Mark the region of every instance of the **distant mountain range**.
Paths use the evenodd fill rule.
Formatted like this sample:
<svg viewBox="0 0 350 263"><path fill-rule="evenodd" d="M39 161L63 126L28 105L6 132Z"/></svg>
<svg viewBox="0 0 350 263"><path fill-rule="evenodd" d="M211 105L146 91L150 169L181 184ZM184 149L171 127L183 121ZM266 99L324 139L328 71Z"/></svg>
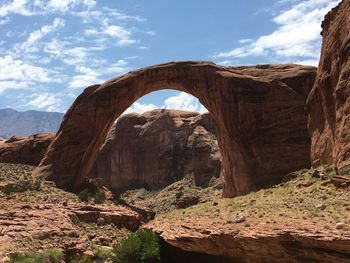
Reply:
<svg viewBox="0 0 350 263"><path fill-rule="evenodd" d="M5 109L0 109L0 137L4 138L8 138L15 135L18 136L26 136L38 133L48 132L52 132L54 133L58 131L60 125L64 115L63 113L52 112L32 111L19 112L12 109L9 108Z"/></svg>

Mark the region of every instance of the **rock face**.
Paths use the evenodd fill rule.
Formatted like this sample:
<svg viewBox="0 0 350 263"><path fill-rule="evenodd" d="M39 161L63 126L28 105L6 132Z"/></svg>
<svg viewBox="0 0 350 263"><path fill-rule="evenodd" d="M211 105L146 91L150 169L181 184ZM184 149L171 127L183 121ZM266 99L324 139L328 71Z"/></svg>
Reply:
<svg viewBox="0 0 350 263"><path fill-rule="evenodd" d="M46 133L50 132L55 133L58 129L62 120L64 114L62 113L53 112L31 111L19 112L10 108L5 109L0 109L0 137L5 138L9 138L12 136L29 136L33 134L42 133Z"/></svg>
<svg viewBox="0 0 350 263"><path fill-rule="evenodd" d="M221 169L220 154L215 134L215 125L209 114L170 110L155 110L141 115L134 113L122 115L112 127L105 142L99 152L97 159L89 177L103 179L107 187L116 191L140 186L153 189L162 188L182 178L186 175L192 175L196 184L200 186L208 186L211 179L220 176Z"/></svg>
<svg viewBox="0 0 350 263"><path fill-rule="evenodd" d="M0 162L9 163L16 163L32 165L38 165L42 159L49 145L56 135L52 133L45 133L43 134L37 134L27 137L12 137L7 140L0 140Z"/></svg>
<svg viewBox="0 0 350 263"><path fill-rule="evenodd" d="M311 158L313 166L318 166L324 164L335 164L338 168L340 173L350 173L350 15L349 17L350 4L350 0L344 0L326 16L322 25L322 29L323 42L319 67L316 81L308 100L308 104L309 118L308 122L309 130L312 136Z"/></svg>
<svg viewBox="0 0 350 263"><path fill-rule="evenodd" d="M300 233L297 231L275 231L271 229L261 233L246 233L249 231L237 231L228 230L225 225L220 229L212 226L205 228L198 228L191 225L184 224L180 226L168 225L150 228L158 232L165 241L163 254L164 262L182 263L189 259L195 263L208 262L215 262L232 263L236 262L259 263L267 262L280 263L289 262L293 263L302 262L334 262L345 263L349 262L350 250L349 236L336 235L332 236L320 234L315 236L314 234Z"/></svg>
<svg viewBox="0 0 350 263"><path fill-rule="evenodd" d="M224 180L224 196L233 196L246 193L252 190L281 180L282 176L288 172L309 166L310 139L307 130L305 108L306 98L314 83L316 68L296 65L266 65L230 68L219 66L209 62L173 62L141 69L110 80L100 85L90 86L79 96L66 114L57 135L40 165L34 172L34 176L42 177L55 181L58 186L74 191L80 190L83 182L89 175L108 132L117 118L135 101L149 92L167 88L183 91L196 96L212 115L218 128L218 140L222 158L222 172Z"/></svg>
<svg viewBox="0 0 350 263"><path fill-rule="evenodd" d="M104 219L105 224L113 224L121 228L125 228L131 230L135 230L142 224L142 219L140 215L132 210L121 206L107 205L92 205L70 204L66 205L52 204L44 204L18 203L17 205L6 209L0 209L0 224L1 228L0 237L0 257L6 252L11 251L11 247L17 242L25 240L43 240L58 237L72 237L79 238L79 233L78 228L79 222L95 223L99 220Z"/></svg>

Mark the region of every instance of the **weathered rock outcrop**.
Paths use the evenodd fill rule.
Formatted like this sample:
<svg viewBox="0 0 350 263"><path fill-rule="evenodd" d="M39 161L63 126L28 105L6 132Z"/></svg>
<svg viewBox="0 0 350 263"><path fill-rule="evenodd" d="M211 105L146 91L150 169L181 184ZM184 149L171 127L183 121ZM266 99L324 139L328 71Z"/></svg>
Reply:
<svg viewBox="0 0 350 263"><path fill-rule="evenodd" d="M132 210L121 206L107 205L92 205L70 204L66 205L54 204L43 204L20 203L10 208L0 209L0 258L5 252L10 252L12 247L18 242L25 240L29 242L33 240L41 240L67 237L82 238L79 233L78 228L79 222L95 223L103 217L105 224L113 224L121 228L125 228L131 230L137 229L142 223L142 219L140 215ZM61 246L64 244L58 244Z"/></svg>
<svg viewBox="0 0 350 263"><path fill-rule="evenodd" d="M192 175L196 184L200 186L208 186L211 179L220 176L221 169L220 154L215 134L215 125L209 114L201 114L192 112L169 110L155 110L141 115L134 113L121 116L111 129L104 144L99 151L97 159L89 177L103 179L107 187L114 190L128 189L139 186L153 189L162 188L182 178L186 175Z"/></svg>
<svg viewBox="0 0 350 263"><path fill-rule="evenodd" d="M38 165L42 159L49 145L53 140L56 134L50 133L44 133L42 134L37 134L27 137L12 137L7 140L0 140L0 162L11 163L16 163L32 165Z"/></svg>
<svg viewBox="0 0 350 263"><path fill-rule="evenodd" d="M344 0L326 16L322 25L322 29L323 42L319 67L316 82L308 99L309 123L309 130L312 136L311 158L313 166L318 166L324 164L335 164L338 168L340 173L350 173L350 17L349 13L350 7L350 0Z"/></svg>
<svg viewBox="0 0 350 263"><path fill-rule="evenodd" d="M291 262L289 263L306 262L331 262L348 263L350 255L349 250L350 248L349 235L333 235L321 233L316 234L301 233L301 231L295 230L278 231L271 229L267 229L261 232L232 229L226 226L202 226L202 227L185 224L176 227L172 223L163 225L152 229L157 231L166 242L164 248L164 258L169 260L169 262L180 263L189 259L193 262L215 262L232 263L236 262L253 263L262 263L266 262L277 263Z"/></svg>
<svg viewBox="0 0 350 263"><path fill-rule="evenodd" d="M66 114L57 135L40 165L34 172L35 176L43 177L55 181L58 186L71 190L79 190L84 180L88 177L109 130L117 118L137 99L150 92L166 88L181 90L196 96L212 115L217 125L219 146L221 151L224 183L224 196L231 196L246 193L254 189L280 180L282 175L290 171L309 166L310 141L306 126L305 102L315 78L316 68L296 65L266 65L231 68L219 66L209 62L173 62L134 71L99 85L90 86L79 96Z"/></svg>

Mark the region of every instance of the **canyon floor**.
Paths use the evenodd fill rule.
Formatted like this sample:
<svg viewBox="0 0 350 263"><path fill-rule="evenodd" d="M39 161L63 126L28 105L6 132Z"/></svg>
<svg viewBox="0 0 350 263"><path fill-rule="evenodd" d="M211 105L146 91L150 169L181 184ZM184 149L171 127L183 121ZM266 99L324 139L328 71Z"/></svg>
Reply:
<svg viewBox="0 0 350 263"><path fill-rule="evenodd" d="M0 164L0 258L10 256L15 252L21 252L52 248L60 248L67 253L92 255L101 250L108 250L111 245L138 228L148 228L158 233L172 248L176 247L180 259L180 251L190 251L203 255L222 256L228 261L207 261L211 262L231 262L235 259L239 262L265 262L257 260L269 255L278 258L290 257L289 249L301 260L318 258L312 254L317 253L330 262L348 262L350 257L350 195L349 180L339 181L332 167L325 167L315 170L303 170L292 173L286 176L285 182L267 189L263 189L244 196L228 199L221 198L221 183L203 189L194 185L190 177L186 177L159 191L149 191L145 189L129 190L121 196L121 200L107 200L101 204L92 198L86 202L82 202L77 195L58 189L53 183L34 180L31 176L32 166L12 164ZM281 243L284 249L280 249Z"/></svg>

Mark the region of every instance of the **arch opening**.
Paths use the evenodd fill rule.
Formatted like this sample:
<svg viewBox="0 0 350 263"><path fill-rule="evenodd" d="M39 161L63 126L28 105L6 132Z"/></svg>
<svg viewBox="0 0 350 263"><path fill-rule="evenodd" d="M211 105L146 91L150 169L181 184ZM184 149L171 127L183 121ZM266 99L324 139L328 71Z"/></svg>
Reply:
<svg viewBox="0 0 350 263"><path fill-rule="evenodd" d="M293 65L275 65L229 68L218 66L209 62L172 62L135 71L101 84L88 87L77 99L67 113L56 137L38 168L34 171L34 175L55 181L57 185L73 191L78 189L91 170L98 152L115 120L137 99L153 91L169 88L185 92L197 97L213 116L217 125L219 146L222 154L222 175L224 179L224 196L229 197L245 193L280 179L287 172L310 166L310 160L304 156L309 156L310 146L304 109L306 98L313 84L316 68Z"/></svg>
<svg viewBox="0 0 350 263"><path fill-rule="evenodd" d="M103 181L104 185L115 193L123 193L127 190L142 188L149 190L160 190L175 182L184 179L183 184L189 180L193 181L194 185L206 188L210 185L220 185L221 157L216 135L216 125L214 120L198 99L184 92L175 92L171 90L160 90L146 95L134 102L112 125L92 167L88 177Z"/></svg>

